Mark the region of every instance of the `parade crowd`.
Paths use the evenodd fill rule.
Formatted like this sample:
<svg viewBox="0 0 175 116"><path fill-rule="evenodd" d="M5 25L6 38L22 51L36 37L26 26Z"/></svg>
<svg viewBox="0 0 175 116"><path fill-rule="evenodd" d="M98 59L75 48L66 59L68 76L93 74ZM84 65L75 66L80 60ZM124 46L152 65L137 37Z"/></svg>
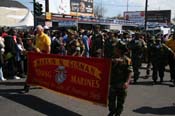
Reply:
<svg viewBox="0 0 175 116"><path fill-rule="evenodd" d="M120 116L123 109L123 105L127 94L126 90L128 87L129 83L138 84L140 74L139 70L143 62L147 64L145 79L152 75L153 84L162 83L164 82L164 77L165 67L169 64L171 81L174 87L175 85L175 32L168 34L164 35L160 33L154 35L144 32L139 31L131 34L128 30L121 33L120 31L114 31L102 30L98 25L92 30L81 29L77 30L68 29L60 30L50 30L39 25L35 29L26 31L20 30L2 28L0 31L0 80L4 81L7 79L16 79L25 78L27 74L27 52L35 52L49 54L69 55L77 57L87 57L108 58L112 60L111 77L110 81L109 100L109 116L114 116L112 115ZM117 109L115 102L117 95L117 100Z"/></svg>

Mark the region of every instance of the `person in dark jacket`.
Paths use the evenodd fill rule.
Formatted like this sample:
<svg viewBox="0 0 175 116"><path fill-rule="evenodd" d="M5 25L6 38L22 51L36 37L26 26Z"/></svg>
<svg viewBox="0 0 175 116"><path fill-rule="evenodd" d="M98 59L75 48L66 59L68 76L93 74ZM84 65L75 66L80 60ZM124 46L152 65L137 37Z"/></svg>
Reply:
<svg viewBox="0 0 175 116"><path fill-rule="evenodd" d="M160 77L160 83L162 83L163 82L165 67L168 63L168 57L170 52L171 52L167 46L163 43L162 44L161 39L160 37L156 37L155 40L155 42L152 47L150 51L150 57L153 68L152 69L153 71L152 78L155 85L157 82L158 77Z"/></svg>
<svg viewBox="0 0 175 116"><path fill-rule="evenodd" d="M136 84L139 78L140 73L139 70L140 67L142 62L143 56L143 52L146 47L146 45L143 39L140 38L140 34L139 33L135 33L135 37L129 42L128 46L131 51L131 57L133 68L134 75L133 76L134 80L134 84Z"/></svg>
<svg viewBox="0 0 175 116"><path fill-rule="evenodd" d="M119 116L120 116L123 110L123 107L127 93L126 89L128 88L130 82L132 71L132 69L131 60L126 56L127 50L126 44L120 41L120 42L117 43L115 52L115 56L113 56L112 61L112 66L110 82L110 87L108 99L109 101L108 108L109 106L109 112L108 116L114 116L112 115ZM117 99L117 104L116 102Z"/></svg>
<svg viewBox="0 0 175 116"><path fill-rule="evenodd" d="M16 70L16 63L15 59L16 55L16 44L14 39L12 35L8 35L4 37L5 43L4 41L5 45L5 54L4 52L5 60L6 64L5 65L8 78L19 79L21 78L17 76L16 75L17 71Z"/></svg>

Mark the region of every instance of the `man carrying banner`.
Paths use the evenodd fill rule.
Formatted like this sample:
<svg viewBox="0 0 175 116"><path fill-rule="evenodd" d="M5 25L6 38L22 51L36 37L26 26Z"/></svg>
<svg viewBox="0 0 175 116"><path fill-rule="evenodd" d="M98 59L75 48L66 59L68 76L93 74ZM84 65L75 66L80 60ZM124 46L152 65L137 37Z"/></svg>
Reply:
<svg viewBox="0 0 175 116"><path fill-rule="evenodd" d="M126 89L128 88L130 82L132 71L131 60L124 54L126 54L128 50L127 49L126 44L121 41L119 41L115 46L114 54L115 54L113 58L112 59L112 66L110 82L110 87L108 99L109 101L108 107L109 105L109 112L108 116L114 116L112 115L118 116L122 113L123 109L123 107L127 93ZM116 102L116 98L117 100L117 105Z"/></svg>
<svg viewBox="0 0 175 116"><path fill-rule="evenodd" d="M40 25L39 24L36 28L37 33L36 38L35 46L34 47L34 51L38 52L36 53L41 53L50 54L51 48L51 41L47 34L44 33L44 28ZM30 86L26 84L24 86L24 91L27 92L29 91Z"/></svg>

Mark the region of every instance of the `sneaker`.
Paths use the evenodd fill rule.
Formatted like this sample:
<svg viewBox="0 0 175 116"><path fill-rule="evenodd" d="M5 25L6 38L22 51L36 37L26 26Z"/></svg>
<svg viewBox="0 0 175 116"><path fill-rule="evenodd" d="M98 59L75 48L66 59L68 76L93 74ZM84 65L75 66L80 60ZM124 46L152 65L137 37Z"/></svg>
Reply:
<svg viewBox="0 0 175 116"><path fill-rule="evenodd" d="M30 88L30 86L25 84L24 87L25 94L26 93L28 93Z"/></svg>
<svg viewBox="0 0 175 116"><path fill-rule="evenodd" d="M6 81L7 79L6 80L3 76L1 79L1 81Z"/></svg>
<svg viewBox="0 0 175 116"><path fill-rule="evenodd" d="M121 116L118 114L114 115L117 116Z"/></svg>
<svg viewBox="0 0 175 116"><path fill-rule="evenodd" d="M116 113L112 112L111 112L107 115L110 116L112 116Z"/></svg>
<svg viewBox="0 0 175 116"><path fill-rule="evenodd" d="M119 114L115 114L115 116L121 116Z"/></svg>
<svg viewBox="0 0 175 116"><path fill-rule="evenodd" d="M16 76L14 76L14 79L20 79L20 77Z"/></svg>
<svg viewBox="0 0 175 116"><path fill-rule="evenodd" d="M154 85L158 84L157 81L154 80L153 82L153 86Z"/></svg>
<svg viewBox="0 0 175 116"><path fill-rule="evenodd" d="M173 82L173 87L175 87L175 82Z"/></svg>

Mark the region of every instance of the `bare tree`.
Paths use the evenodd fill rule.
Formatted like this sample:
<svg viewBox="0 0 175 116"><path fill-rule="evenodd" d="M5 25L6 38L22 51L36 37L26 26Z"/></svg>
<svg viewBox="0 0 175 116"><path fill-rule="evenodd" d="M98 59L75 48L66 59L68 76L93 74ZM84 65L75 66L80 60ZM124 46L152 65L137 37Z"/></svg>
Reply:
<svg viewBox="0 0 175 116"><path fill-rule="evenodd" d="M118 14L117 17L117 19L124 19L124 17L120 14Z"/></svg>
<svg viewBox="0 0 175 116"><path fill-rule="evenodd" d="M97 17L104 17L105 13L106 13L106 9L100 5L98 4L99 5L94 5L94 15Z"/></svg>

